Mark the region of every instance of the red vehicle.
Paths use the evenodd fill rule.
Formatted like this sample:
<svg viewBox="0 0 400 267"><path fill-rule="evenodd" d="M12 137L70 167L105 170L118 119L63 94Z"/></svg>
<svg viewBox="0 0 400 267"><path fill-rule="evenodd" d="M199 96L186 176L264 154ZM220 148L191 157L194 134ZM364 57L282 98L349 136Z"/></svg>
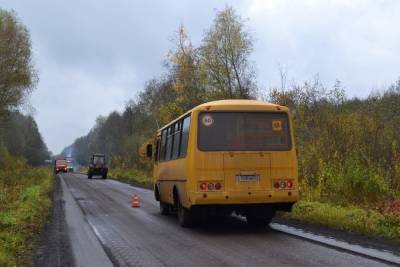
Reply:
<svg viewBox="0 0 400 267"><path fill-rule="evenodd" d="M65 172L66 174L68 166L67 160L63 159L57 159L56 161L55 159L54 168L54 173L58 174L60 172Z"/></svg>

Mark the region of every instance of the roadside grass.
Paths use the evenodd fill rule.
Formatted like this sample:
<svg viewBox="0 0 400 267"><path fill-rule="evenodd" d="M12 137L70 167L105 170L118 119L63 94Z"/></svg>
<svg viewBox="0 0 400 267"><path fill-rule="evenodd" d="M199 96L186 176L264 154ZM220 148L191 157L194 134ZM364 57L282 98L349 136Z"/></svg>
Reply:
<svg viewBox="0 0 400 267"><path fill-rule="evenodd" d="M35 237L41 230L47 218L51 204L50 193L53 189L53 184L54 180L50 168L33 168L26 165L24 161L9 157L6 160L2 159L0 163L0 266L15 266L28 265L29 257L32 255Z"/></svg>
<svg viewBox="0 0 400 267"><path fill-rule="evenodd" d="M117 180L120 180L126 182L130 182L130 183L142 185L147 187L151 187L152 183L152 179L150 175L143 171L137 169L131 168L127 169L119 168L110 168L109 171L109 176Z"/></svg>
<svg viewBox="0 0 400 267"><path fill-rule="evenodd" d="M342 206L329 203L323 203L315 201L311 202L302 200L295 204L291 213L279 213L279 216L289 219L295 220L306 223L313 224L364 235L371 237L377 237L390 239L400 243L400 216L393 213L383 213L370 209L365 209L354 206Z"/></svg>
<svg viewBox="0 0 400 267"><path fill-rule="evenodd" d="M88 167L84 166L80 166L79 168L79 172L86 174L87 174L88 171Z"/></svg>
<svg viewBox="0 0 400 267"><path fill-rule="evenodd" d="M152 184L152 179L151 175L150 175L144 171L138 169L132 168L125 168L113 167L108 169L108 177L117 180L142 186L151 188ZM80 172L85 174L88 172L88 168L84 166L79 169Z"/></svg>

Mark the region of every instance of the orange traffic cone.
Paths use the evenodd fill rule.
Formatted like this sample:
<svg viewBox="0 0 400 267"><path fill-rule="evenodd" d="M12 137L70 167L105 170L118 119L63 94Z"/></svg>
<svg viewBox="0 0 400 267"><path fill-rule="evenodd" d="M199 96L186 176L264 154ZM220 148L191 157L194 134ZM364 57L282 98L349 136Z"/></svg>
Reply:
<svg viewBox="0 0 400 267"><path fill-rule="evenodd" d="M137 193L135 193L133 198L132 207L133 208L138 208L140 207L139 200Z"/></svg>

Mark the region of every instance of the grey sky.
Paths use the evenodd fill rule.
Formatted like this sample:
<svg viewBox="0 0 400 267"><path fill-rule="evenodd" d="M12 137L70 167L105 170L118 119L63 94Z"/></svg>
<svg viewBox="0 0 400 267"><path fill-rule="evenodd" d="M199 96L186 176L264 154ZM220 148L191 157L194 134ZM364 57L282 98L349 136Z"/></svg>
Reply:
<svg viewBox="0 0 400 267"><path fill-rule="evenodd" d="M232 5L242 17L248 19L247 25L255 40L255 50L252 57L256 64L260 87L267 88L279 84L278 64L288 68L288 82L310 79L317 73L326 86L330 86L339 78L350 96L366 97L371 89L379 89L392 83L400 76L400 15L400 1L390 0L314 1L267 0L237 1L190 1L186 0L150 1L117 0L112 1L90 0L83 1L63 0L0 0L0 8L14 9L31 32L35 61L39 73L40 81L36 90L31 97L31 103L36 110L35 116L42 134L50 150L57 153L76 138L87 133L98 115L105 115L114 110L122 110L126 102L137 95L146 81L163 73L162 63L171 45L169 40L181 22L185 25L195 45L199 43L205 30L210 26L217 10L221 9L227 4Z"/></svg>

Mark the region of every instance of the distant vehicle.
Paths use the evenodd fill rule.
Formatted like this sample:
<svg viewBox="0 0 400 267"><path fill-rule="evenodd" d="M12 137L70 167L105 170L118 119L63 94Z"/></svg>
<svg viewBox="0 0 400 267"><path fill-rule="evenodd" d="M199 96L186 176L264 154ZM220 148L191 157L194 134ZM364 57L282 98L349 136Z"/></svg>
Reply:
<svg viewBox="0 0 400 267"><path fill-rule="evenodd" d="M67 167L68 165L66 160L64 159L58 159L54 161L54 173L59 174L57 173L62 172L66 173L67 171Z"/></svg>
<svg viewBox="0 0 400 267"><path fill-rule="evenodd" d="M108 168L106 163L106 159L104 154L93 154L91 158L90 159L88 173L88 178L91 179L94 175L98 175L102 176L103 180L107 178Z"/></svg>
<svg viewBox="0 0 400 267"><path fill-rule="evenodd" d="M160 212L164 215L176 210L180 225L186 227L191 225L200 217L211 215L229 215L233 212L238 215L245 216L249 225L265 226L273 219L277 210L290 211L292 207L299 197L299 190L296 152L289 111L287 107L254 100L222 100L199 105L157 131L155 154L150 143L147 147L147 156L154 157L154 192L156 200L160 202Z"/></svg>
<svg viewBox="0 0 400 267"><path fill-rule="evenodd" d="M71 160L67 160L67 171L70 172L74 172L74 162Z"/></svg>

